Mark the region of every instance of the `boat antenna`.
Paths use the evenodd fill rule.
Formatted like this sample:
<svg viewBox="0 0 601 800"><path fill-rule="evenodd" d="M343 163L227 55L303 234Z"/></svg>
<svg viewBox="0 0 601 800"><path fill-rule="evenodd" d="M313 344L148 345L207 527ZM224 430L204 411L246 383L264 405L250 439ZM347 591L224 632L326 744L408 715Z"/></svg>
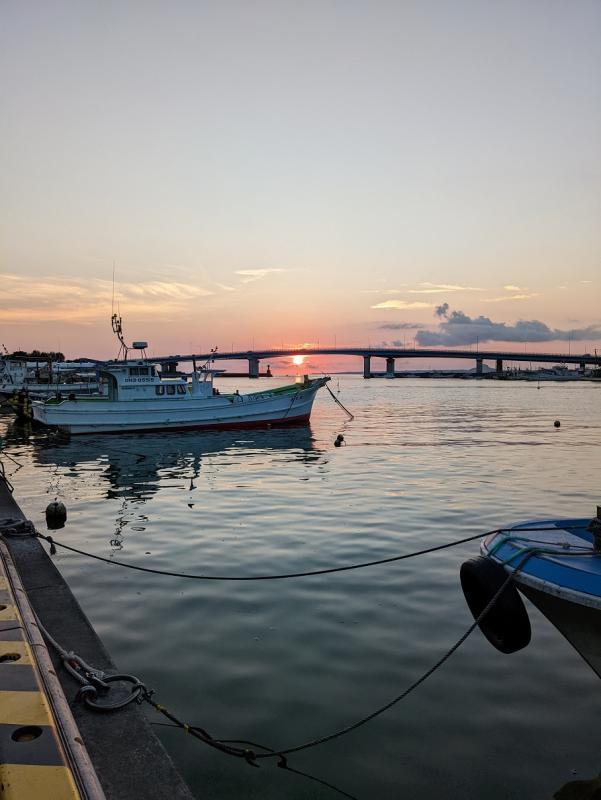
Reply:
<svg viewBox="0 0 601 800"><path fill-rule="evenodd" d="M113 258L112 284L112 302L111 311L112 317L114 314L114 309L115 287L115 261Z"/></svg>

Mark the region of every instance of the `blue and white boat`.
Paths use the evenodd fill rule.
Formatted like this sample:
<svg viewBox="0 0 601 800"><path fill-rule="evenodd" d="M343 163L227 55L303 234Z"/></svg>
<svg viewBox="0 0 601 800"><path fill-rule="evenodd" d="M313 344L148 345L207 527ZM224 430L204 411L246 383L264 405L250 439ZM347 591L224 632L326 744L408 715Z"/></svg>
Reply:
<svg viewBox="0 0 601 800"><path fill-rule="evenodd" d="M478 618L510 575L511 581L479 623L482 633L500 651L508 653L521 649L530 642L530 625L526 609L517 590L530 600L558 629L601 678L601 506L595 518L553 519L522 522L489 534L481 542L481 556L464 563L461 568L461 582L466 600L474 617Z"/></svg>

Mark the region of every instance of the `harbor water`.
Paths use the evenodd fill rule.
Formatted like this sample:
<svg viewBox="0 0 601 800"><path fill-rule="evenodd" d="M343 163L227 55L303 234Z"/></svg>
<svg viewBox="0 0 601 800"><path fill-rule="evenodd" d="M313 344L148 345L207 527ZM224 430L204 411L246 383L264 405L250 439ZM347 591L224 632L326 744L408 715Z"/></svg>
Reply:
<svg viewBox="0 0 601 800"><path fill-rule="evenodd" d="M255 575L305 571L384 558L471 536L512 522L532 518L592 516L601 499L601 383L543 383L418 379L365 381L358 376L335 376L329 386L356 416L349 422L324 389L319 393L309 427L255 431L205 432L62 438L15 424L7 414L0 419L4 444L6 468L24 512L44 531L44 507L57 497L68 506L68 521L55 539L100 555L158 569L209 575ZM174 714L220 738L257 741L273 748L287 748L346 726L391 700L436 662L472 623L457 580L461 562L479 551L475 542L404 561L348 572L290 580L245 582L197 581L151 575L93 561L59 549L55 561L121 670L138 675ZM548 800L567 781L596 776L601 770L598 724L601 708L598 679L559 633L528 603L533 632L530 647L513 655L500 655L476 630L449 661L404 701L351 734L290 757L289 765L363 800L467 798ZM157 732L197 797L223 800L336 798L334 789L263 762L260 770L212 750L177 729L157 726ZM257 389L257 381L221 379L222 391ZM285 379L262 379L259 387L281 385ZM346 446L333 447L341 432ZM166 720L150 710L153 723Z"/></svg>

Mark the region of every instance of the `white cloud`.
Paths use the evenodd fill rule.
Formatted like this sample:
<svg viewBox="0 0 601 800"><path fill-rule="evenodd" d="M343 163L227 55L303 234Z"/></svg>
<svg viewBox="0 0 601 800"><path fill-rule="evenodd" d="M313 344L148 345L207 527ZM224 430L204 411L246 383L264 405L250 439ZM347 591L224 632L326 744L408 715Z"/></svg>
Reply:
<svg viewBox="0 0 601 800"><path fill-rule="evenodd" d="M529 294L519 294L509 295L491 298L482 298L482 302L491 303L496 303L517 300L525 300L533 298L539 295L536 293L531 293Z"/></svg>
<svg viewBox="0 0 601 800"><path fill-rule="evenodd" d="M416 285L420 288L409 289L405 291L410 294L431 294L445 292L459 292L463 291L468 292L477 292L484 291L484 288L460 285L448 284L436 284L428 282L422 282Z"/></svg>
<svg viewBox="0 0 601 800"><path fill-rule="evenodd" d="M250 283L262 279L271 274L282 273L287 270L274 268L275 269L256 269L236 270L235 274L242 277L241 283Z"/></svg>
<svg viewBox="0 0 601 800"><path fill-rule="evenodd" d="M478 287L450 284L439 284L428 282L421 282L412 287L407 284L402 287L404 288L372 289L363 290L364 293L375 293L387 295L394 294L436 294L446 292L478 292L485 291L485 289Z"/></svg>
<svg viewBox="0 0 601 800"><path fill-rule="evenodd" d="M394 294L398 294L403 291L399 289L390 288L392 289L366 289L362 290L363 293L376 294L382 294L387 295Z"/></svg>
<svg viewBox="0 0 601 800"><path fill-rule="evenodd" d="M409 302L402 300L387 300L371 306L372 309L396 309L400 310L417 309L432 308L433 304L416 301L417 302Z"/></svg>
<svg viewBox="0 0 601 800"><path fill-rule="evenodd" d="M0 320L5 322L24 323L48 321L66 321L84 323L110 316L113 297L113 286L110 280L22 276L0 273ZM180 311L194 301L214 294L209 289L190 283L152 280L146 281L119 283L115 288L115 304L128 315L151 314L155 317L163 317Z"/></svg>

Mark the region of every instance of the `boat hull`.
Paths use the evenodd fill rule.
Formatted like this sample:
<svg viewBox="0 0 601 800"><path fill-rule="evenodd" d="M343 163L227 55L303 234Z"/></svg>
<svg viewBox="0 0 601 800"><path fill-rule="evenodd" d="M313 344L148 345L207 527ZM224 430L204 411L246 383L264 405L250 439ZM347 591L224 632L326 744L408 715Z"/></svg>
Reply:
<svg viewBox="0 0 601 800"><path fill-rule="evenodd" d="M308 423L316 393L325 382L321 379L313 382L308 388L300 388L292 394L272 394L268 392L251 395L219 395L207 398L175 398L171 401L138 401L118 403L105 400L90 400L66 401L55 405L32 403L33 417L36 422L59 429L71 435L128 432L142 432L174 430L250 428L301 424Z"/></svg>
<svg viewBox="0 0 601 800"><path fill-rule="evenodd" d="M601 678L601 610L573 602L539 590L523 584L518 584L519 589L560 632L594 671Z"/></svg>

